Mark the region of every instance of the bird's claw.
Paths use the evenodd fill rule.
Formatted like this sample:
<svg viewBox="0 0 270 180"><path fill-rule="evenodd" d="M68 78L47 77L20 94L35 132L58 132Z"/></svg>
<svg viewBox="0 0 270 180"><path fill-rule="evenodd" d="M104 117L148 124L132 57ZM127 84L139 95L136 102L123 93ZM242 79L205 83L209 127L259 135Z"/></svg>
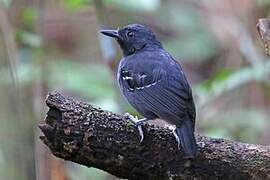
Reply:
<svg viewBox="0 0 270 180"><path fill-rule="evenodd" d="M181 147L180 144L181 146L180 140L177 134L176 129L176 127L173 131L173 135L174 135L178 144L178 149L179 151Z"/></svg>
<svg viewBox="0 0 270 180"><path fill-rule="evenodd" d="M141 139L140 137L140 144L143 140L144 138L143 129L142 131L142 126L140 125L137 126Z"/></svg>
<svg viewBox="0 0 270 180"><path fill-rule="evenodd" d="M172 131L173 134L178 144L178 150L180 150L181 146L180 147L181 143L176 131L176 127L171 125L165 125L165 127Z"/></svg>
<svg viewBox="0 0 270 180"><path fill-rule="evenodd" d="M128 117L137 127L141 138L140 139L140 143L143 141L144 137L142 127L141 125L143 121L144 123L144 121L139 120L137 116L135 116L135 117L128 113L124 113L126 114L124 116Z"/></svg>
<svg viewBox="0 0 270 180"><path fill-rule="evenodd" d="M136 115L135 117L128 113L125 113L125 116L129 118L134 124L138 125L138 121L139 121L138 117Z"/></svg>

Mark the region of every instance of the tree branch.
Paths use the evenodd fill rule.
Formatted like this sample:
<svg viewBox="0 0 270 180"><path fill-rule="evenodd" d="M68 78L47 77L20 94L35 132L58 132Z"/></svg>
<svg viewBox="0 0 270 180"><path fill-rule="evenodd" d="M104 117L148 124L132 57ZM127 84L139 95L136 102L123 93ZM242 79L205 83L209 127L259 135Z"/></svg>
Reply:
<svg viewBox="0 0 270 180"><path fill-rule="evenodd" d="M270 45L270 19L268 18L262 18L258 20L257 26L257 30L264 44L265 52L266 55L270 56L270 49L269 51Z"/></svg>
<svg viewBox="0 0 270 180"><path fill-rule="evenodd" d="M40 138L50 149L55 156L81 164L90 167L95 167L108 172L120 178L137 179L135 180L156 179L160 180L167 179L265 179L270 178L270 146L253 145L221 139L207 137L196 135L198 146L198 156L194 159L185 159L182 150L177 150L177 143L172 133L169 129L146 124L143 127L145 138L141 144L139 142L140 138L136 126L131 123L126 117L109 112L85 103L66 98L56 92L48 95L46 102L49 109L44 123L40 124L40 128L45 135Z"/></svg>

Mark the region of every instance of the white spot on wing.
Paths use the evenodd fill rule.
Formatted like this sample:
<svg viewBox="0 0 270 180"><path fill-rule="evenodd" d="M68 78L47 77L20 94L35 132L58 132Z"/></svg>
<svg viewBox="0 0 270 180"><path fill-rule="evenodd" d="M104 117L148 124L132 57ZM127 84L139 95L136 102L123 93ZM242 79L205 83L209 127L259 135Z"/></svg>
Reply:
<svg viewBox="0 0 270 180"><path fill-rule="evenodd" d="M142 90L140 89L148 88L152 86L157 84L157 82L154 82L150 84L142 87L136 87L137 90Z"/></svg>
<svg viewBox="0 0 270 180"><path fill-rule="evenodd" d="M144 78L147 76L144 74L139 77Z"/></svg>
<svg viewBox="0 0 270 180"><path fill-rule="evenodd" d="M123 80L132 80L134 78L127 76L123 77L122 76Z"/></svg>

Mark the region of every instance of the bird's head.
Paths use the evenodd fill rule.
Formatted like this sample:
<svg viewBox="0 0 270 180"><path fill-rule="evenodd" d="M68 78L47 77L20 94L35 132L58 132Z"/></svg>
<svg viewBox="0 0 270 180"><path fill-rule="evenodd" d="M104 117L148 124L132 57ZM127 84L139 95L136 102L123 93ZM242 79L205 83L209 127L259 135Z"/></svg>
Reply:
<svg viewBox="0 0 270 180"><path fill-rule="evenodd" d="M161 47L161 44L157 39L155 35L151 30L147 28L142 25L136 24L132 24L124 27L118 30L101 30L100 32L105 35L108 36L115 38L119 44L123 52L124 56L127 56L135 53L143 49L151 46L152 47L154 46Z"/></svg>

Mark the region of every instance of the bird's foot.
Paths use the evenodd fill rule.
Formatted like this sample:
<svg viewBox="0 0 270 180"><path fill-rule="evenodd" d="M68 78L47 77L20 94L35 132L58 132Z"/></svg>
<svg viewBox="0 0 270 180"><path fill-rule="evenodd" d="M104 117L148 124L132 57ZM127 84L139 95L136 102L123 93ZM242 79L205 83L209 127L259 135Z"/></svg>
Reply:
<svg viewBox="0 0 270 180"><path fill-rule="evenodd" d="M147 120L146 118L142 119L138 119L138 118L136 115L135 117L128 113L126 113L125 116L129 118L137 127L141 138L140 140L140 144L143 140L144 138L142 127L142 125L141 127L142 123L146 122Z"/></svg>
<svg viewBox="0 0 270 180"><path fill-rule="evenodd" d="M176 129L175 127L173 130L173 134L175 137L178 144L178 149L179 151L181 147L180 144L181 146L180 140L177 134Z"/></svg>
<svg viewBox="0 0 270 180"><path fill-rule="evenodd" d="M172 131L173 134L178 144L178 150L180 150L181 146L180 147L181 143L176 131L176 127L171 125L165 125L165 128L167 128Z"/></svg>

